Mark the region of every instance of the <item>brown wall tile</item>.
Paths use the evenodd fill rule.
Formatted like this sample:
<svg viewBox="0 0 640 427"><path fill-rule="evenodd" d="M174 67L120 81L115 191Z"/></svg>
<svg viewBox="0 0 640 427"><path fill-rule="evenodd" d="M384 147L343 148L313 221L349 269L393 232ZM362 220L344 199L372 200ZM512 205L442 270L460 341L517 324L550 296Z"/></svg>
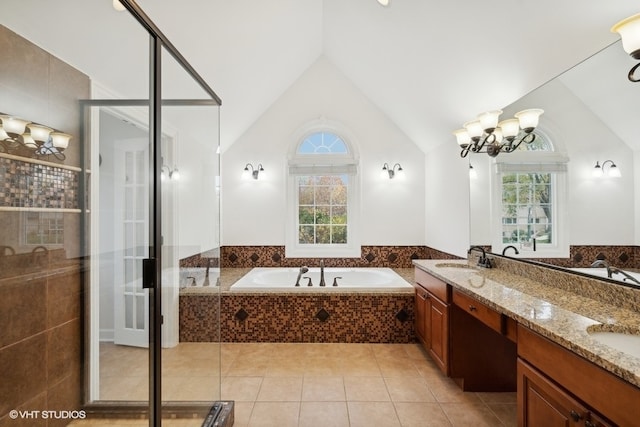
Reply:
<svg viewBox="0 0 640 427"><path fill-rule="evenodd" d="M46 279L28 280L18 278L16 279L3 280L0 284L0 326L0 348L17 342L30 336L40 333L45 330L47 313L46 306Z"/></svg>

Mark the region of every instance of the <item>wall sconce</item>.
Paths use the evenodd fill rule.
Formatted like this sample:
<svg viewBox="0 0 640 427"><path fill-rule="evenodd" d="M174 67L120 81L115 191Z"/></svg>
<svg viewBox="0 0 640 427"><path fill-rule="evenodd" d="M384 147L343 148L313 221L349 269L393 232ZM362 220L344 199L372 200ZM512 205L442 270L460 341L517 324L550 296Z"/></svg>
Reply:
<svg viewBox="0 0 640 427"><path fill-rule="evenodd" d="M404 171L400 164L396 163L391 169L387 163L384 163L381 173L383 177L387 177L388 179L392 179L397 176L398 177L403 177L404 175Z"/></svg>
<svg viewBox="0 0 640 427"><path fill-rule="evenodd" d="M251 163L247 163L243 171L243 178L247 179L247 178L251 177L255 180L259 180L259 175L262 171L262 176L264 177L265 172L263 167L262 164L258 164L258 165L255 169Z"/></svg>
<svg viewBox="0 0 640 427"><path fill-rule="evenodd" d="M162 167L161 174L161 181L164 181L168 176L169 180L173 180L176 181L180 179L180 174L176 166L174 169L170 169L167 165L163 165ZM165 175L165 168L167 172Z"/></svg>
<svg viewBox="0 0 640 427"><path fill-rule="evenodd" d="M619 169L616 165L612 160L606 160L600 165L598 161L597 161L592 172L593 176L597 178L604 176L605 172L605 166L609 165L607 172L607 175L611 177L617 178L621 177L621 173Z"/></svg>
<svg viewBox="0 0 640 427"><path fill-rule="evenodd" d="M611 32L617 33L621 36L623 48L627 53L635 59L640 61L640 14L636 14L621 21L616 24L611 28ZM640 67L640 63L639 63L632 67L628 74L628 79L632 82L639 82L640 78L634 78L635 71Z"/></svg>
<svg viewBox="0 0 640 427"><path fill-rule="evenodd" d="M66 157L63 152L68 146L71 135L57 131L49 127L4 114L0 114L0 151L9 154L14 154L31 157L43 157L52 155L59 160L64 160Z"/></svg>
<svg viewBox="0 0 640 427"><path fill-rule="evenodd" d="M539 116L545 112L541 109L528 109L516 113L514 118L497 123L502 110L489 111L478 115L476 120L470 121L463 125L464 129L460 129L453 132L461 149L460 157L465 158L470 152L477 153L485 153L494 158L501 152L511 153L517 149L522 142L529 144L535 140L536 136L533 132L539 121Z"/></svg>

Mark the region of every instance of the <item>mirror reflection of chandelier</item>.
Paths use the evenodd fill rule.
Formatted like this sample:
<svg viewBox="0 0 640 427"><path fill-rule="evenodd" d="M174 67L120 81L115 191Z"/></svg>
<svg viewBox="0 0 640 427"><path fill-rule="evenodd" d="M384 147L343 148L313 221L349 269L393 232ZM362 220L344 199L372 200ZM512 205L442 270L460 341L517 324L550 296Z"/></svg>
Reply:
<svg viewBox="0 0 640 427"><path fill-rule="evenodd" d="M490 157L495 157L502 152L509 153L515 151L523 142L529 144L535 140L536 136L533 132L539 121L539 116L545 112L541 109L528 109L516 113L514 118L498 122L502 110L487 111L477 116L477 119L464 123L463 128L453 132L461 149L461 157L465 157L470 153L487 153Z"/></svg>
<svg viewBox="0 0 640 427"><path fill-rule="evenodd" d="M621 21L614 25L610 31L620 34L622 41L623 49L631 56L635 59L640 61L640 14L636 14ZM634 78L635 71L640 67L640 62L633 67L632 67L628 74L628 79L633 82L639 82L640 78Z"/></svg>
<svg viewBox="0 0 640 427"><path fill-rule="evenodd" d="M59 160L64 160L66 157L63 152L68 146L71 135L57 131L52 128L9 115L4 114L0 114L0 152L31 157L47 157L52 155Z"/></svg>

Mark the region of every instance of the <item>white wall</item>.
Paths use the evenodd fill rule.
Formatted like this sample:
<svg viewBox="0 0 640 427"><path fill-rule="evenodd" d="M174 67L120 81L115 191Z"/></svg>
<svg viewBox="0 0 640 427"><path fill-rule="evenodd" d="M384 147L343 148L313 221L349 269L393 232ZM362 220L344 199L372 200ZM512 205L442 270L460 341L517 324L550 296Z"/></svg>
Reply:
<svg viewBox="0 0 640 427"><path fill-rule="evenodd" d="M328 121L337 122L347 131L350 142L356 146L360 156L359 175L361 180L362 208L360 236L362 245L424 245L425 226L424 222L425 208L424 155L406 135L366 97L326 57L321 57L222 155L222 245L283 245L285 241L287 155L300 128L324 117ZM407 175L403 181L382 179L379 172L386 161L389 165L399 162ZM245 163L263 164L267 179L257 181L240 179Z"/></svg>
<svg viewBox="0 0 640 427"><path fill-rule="evenodd" d="M425 218L426 233L425 238L426 245L432 248L452 254L465 257L469 246L469 184L468 161L460 158L457 144L453 140L442 144L429 152L426 156L425 179L426 183Z"/></svg>

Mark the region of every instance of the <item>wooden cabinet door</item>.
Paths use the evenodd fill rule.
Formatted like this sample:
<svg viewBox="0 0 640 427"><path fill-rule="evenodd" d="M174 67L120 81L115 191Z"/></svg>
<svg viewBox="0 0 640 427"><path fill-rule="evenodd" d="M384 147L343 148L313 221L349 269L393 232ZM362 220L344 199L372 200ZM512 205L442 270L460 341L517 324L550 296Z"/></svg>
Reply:
<svg viewBox="0 0 640 427"><path fill-rule="evenodd" d="M448 374L449 326L449 307L433 295L428 294L426 308L426 331L428 346L428 350L430 354L443 373Z"/></svg>
<svg viewBox="0 0 640 427"><path fill-rule="evenodd" d="M586 407L574 399L563 389L553 383L528 364L518 358L517 364L518 386L518 426L523 427L560 427L583 426L590 414Z"/></svg>
<svg viewBox="0 0 640 427"><path fill-rule="evenodd" d="M426 334L425 327L426 321L427 291L418 286L416 287L415 300L415 324L416 334L419 341L424 345L426 344Z"/></svg>

